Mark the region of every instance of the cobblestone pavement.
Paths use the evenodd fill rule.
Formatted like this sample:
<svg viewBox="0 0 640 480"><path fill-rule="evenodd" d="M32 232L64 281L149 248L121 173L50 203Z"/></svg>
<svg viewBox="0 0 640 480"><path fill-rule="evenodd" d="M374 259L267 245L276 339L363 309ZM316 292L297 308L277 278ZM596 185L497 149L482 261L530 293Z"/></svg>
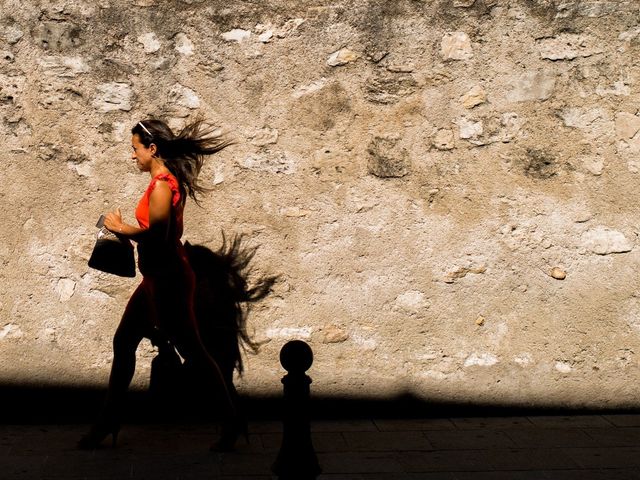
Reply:
<svg viewBox="0 0 640 480"><path fill-rule="evenodd" d="M318 421L312 423L313 441L323 473L318 480L545 480L617 480L640 479L640 415L578 415L573 416L473 417L393 420L389 419ZM210 453L207 448L216 438L216 427L211 425L124 425L116 449L109 446L92 451L80 451L75 448L76 440L87 430L87 425L0 425L0 479L40 479L104 480L115 479L191 480L196 479L273 479L270 468L277 454L281 439L281 424L270 421L250 422L249 444L242 442L235 453Z"/></svg>

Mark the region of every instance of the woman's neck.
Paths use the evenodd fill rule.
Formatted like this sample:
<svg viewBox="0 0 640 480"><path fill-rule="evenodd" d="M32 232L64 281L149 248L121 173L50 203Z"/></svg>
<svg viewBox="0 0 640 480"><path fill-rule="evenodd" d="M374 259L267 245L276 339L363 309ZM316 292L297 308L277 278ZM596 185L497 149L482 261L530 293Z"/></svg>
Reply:
<svg viewBox="0 0 640 480"><path fill-rule="evenodd" d="M167 168L161 160L160 160L156 162L153 162L151 166L150 173L151 177L153 178L159 174L170 173L169 169Z"/></svg>

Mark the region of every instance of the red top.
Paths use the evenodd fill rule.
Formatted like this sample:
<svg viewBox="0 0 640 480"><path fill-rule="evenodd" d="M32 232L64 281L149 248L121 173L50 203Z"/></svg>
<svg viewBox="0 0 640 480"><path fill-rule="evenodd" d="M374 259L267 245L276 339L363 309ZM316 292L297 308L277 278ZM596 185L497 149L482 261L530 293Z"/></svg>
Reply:
<svg viewBox="0 0 640 480"><path fill-rule="evenodd" d="M177 179L171 173L163 173L153 177L139 203L135 211L135 215L141 229L149 229L149 205L150 197L156 185L157 181L166 181L172 191L170 233L170 237L174 237L178 244L183 233L183 216L184 204Z"/></svg>

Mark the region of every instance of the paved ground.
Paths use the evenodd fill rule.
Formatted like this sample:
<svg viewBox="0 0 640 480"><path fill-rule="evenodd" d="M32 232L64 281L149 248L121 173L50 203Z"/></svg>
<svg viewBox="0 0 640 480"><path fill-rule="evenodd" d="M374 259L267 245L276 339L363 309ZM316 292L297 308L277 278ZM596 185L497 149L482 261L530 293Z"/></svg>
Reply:
<svg viewBox="0 0 640 480"><path fill-rule="evenodd" d="M313 441L323 472L319 480L587 480L615 480L640 479L640 415L580 415L474 418L439 418L435 419L318 421L312 424ZM208 425L130 425L123 427L117 448L106 447L95 451L75 450L75 442L88 427L84 425L0 425L0 479L86 479L95 480L118 479L188 480L197 479L254 480L273 479L269 469L280 447L281 425L275 421L250 422L250 444L240 444L237 453L211 454L207 448L215 437L215 427Z"/></svg>

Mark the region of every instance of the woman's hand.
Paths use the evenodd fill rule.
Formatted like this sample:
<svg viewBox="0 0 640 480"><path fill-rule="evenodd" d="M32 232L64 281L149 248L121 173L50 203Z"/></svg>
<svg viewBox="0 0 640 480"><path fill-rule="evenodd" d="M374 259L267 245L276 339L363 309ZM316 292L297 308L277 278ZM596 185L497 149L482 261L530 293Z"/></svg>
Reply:
<svg viewBox="0 0 640 480"><path fill-rule="evenodd" d="M105 215L104 226L110 231L116 234L122 233L124 224L122 220L120 209L119 208Z"/></svg>

